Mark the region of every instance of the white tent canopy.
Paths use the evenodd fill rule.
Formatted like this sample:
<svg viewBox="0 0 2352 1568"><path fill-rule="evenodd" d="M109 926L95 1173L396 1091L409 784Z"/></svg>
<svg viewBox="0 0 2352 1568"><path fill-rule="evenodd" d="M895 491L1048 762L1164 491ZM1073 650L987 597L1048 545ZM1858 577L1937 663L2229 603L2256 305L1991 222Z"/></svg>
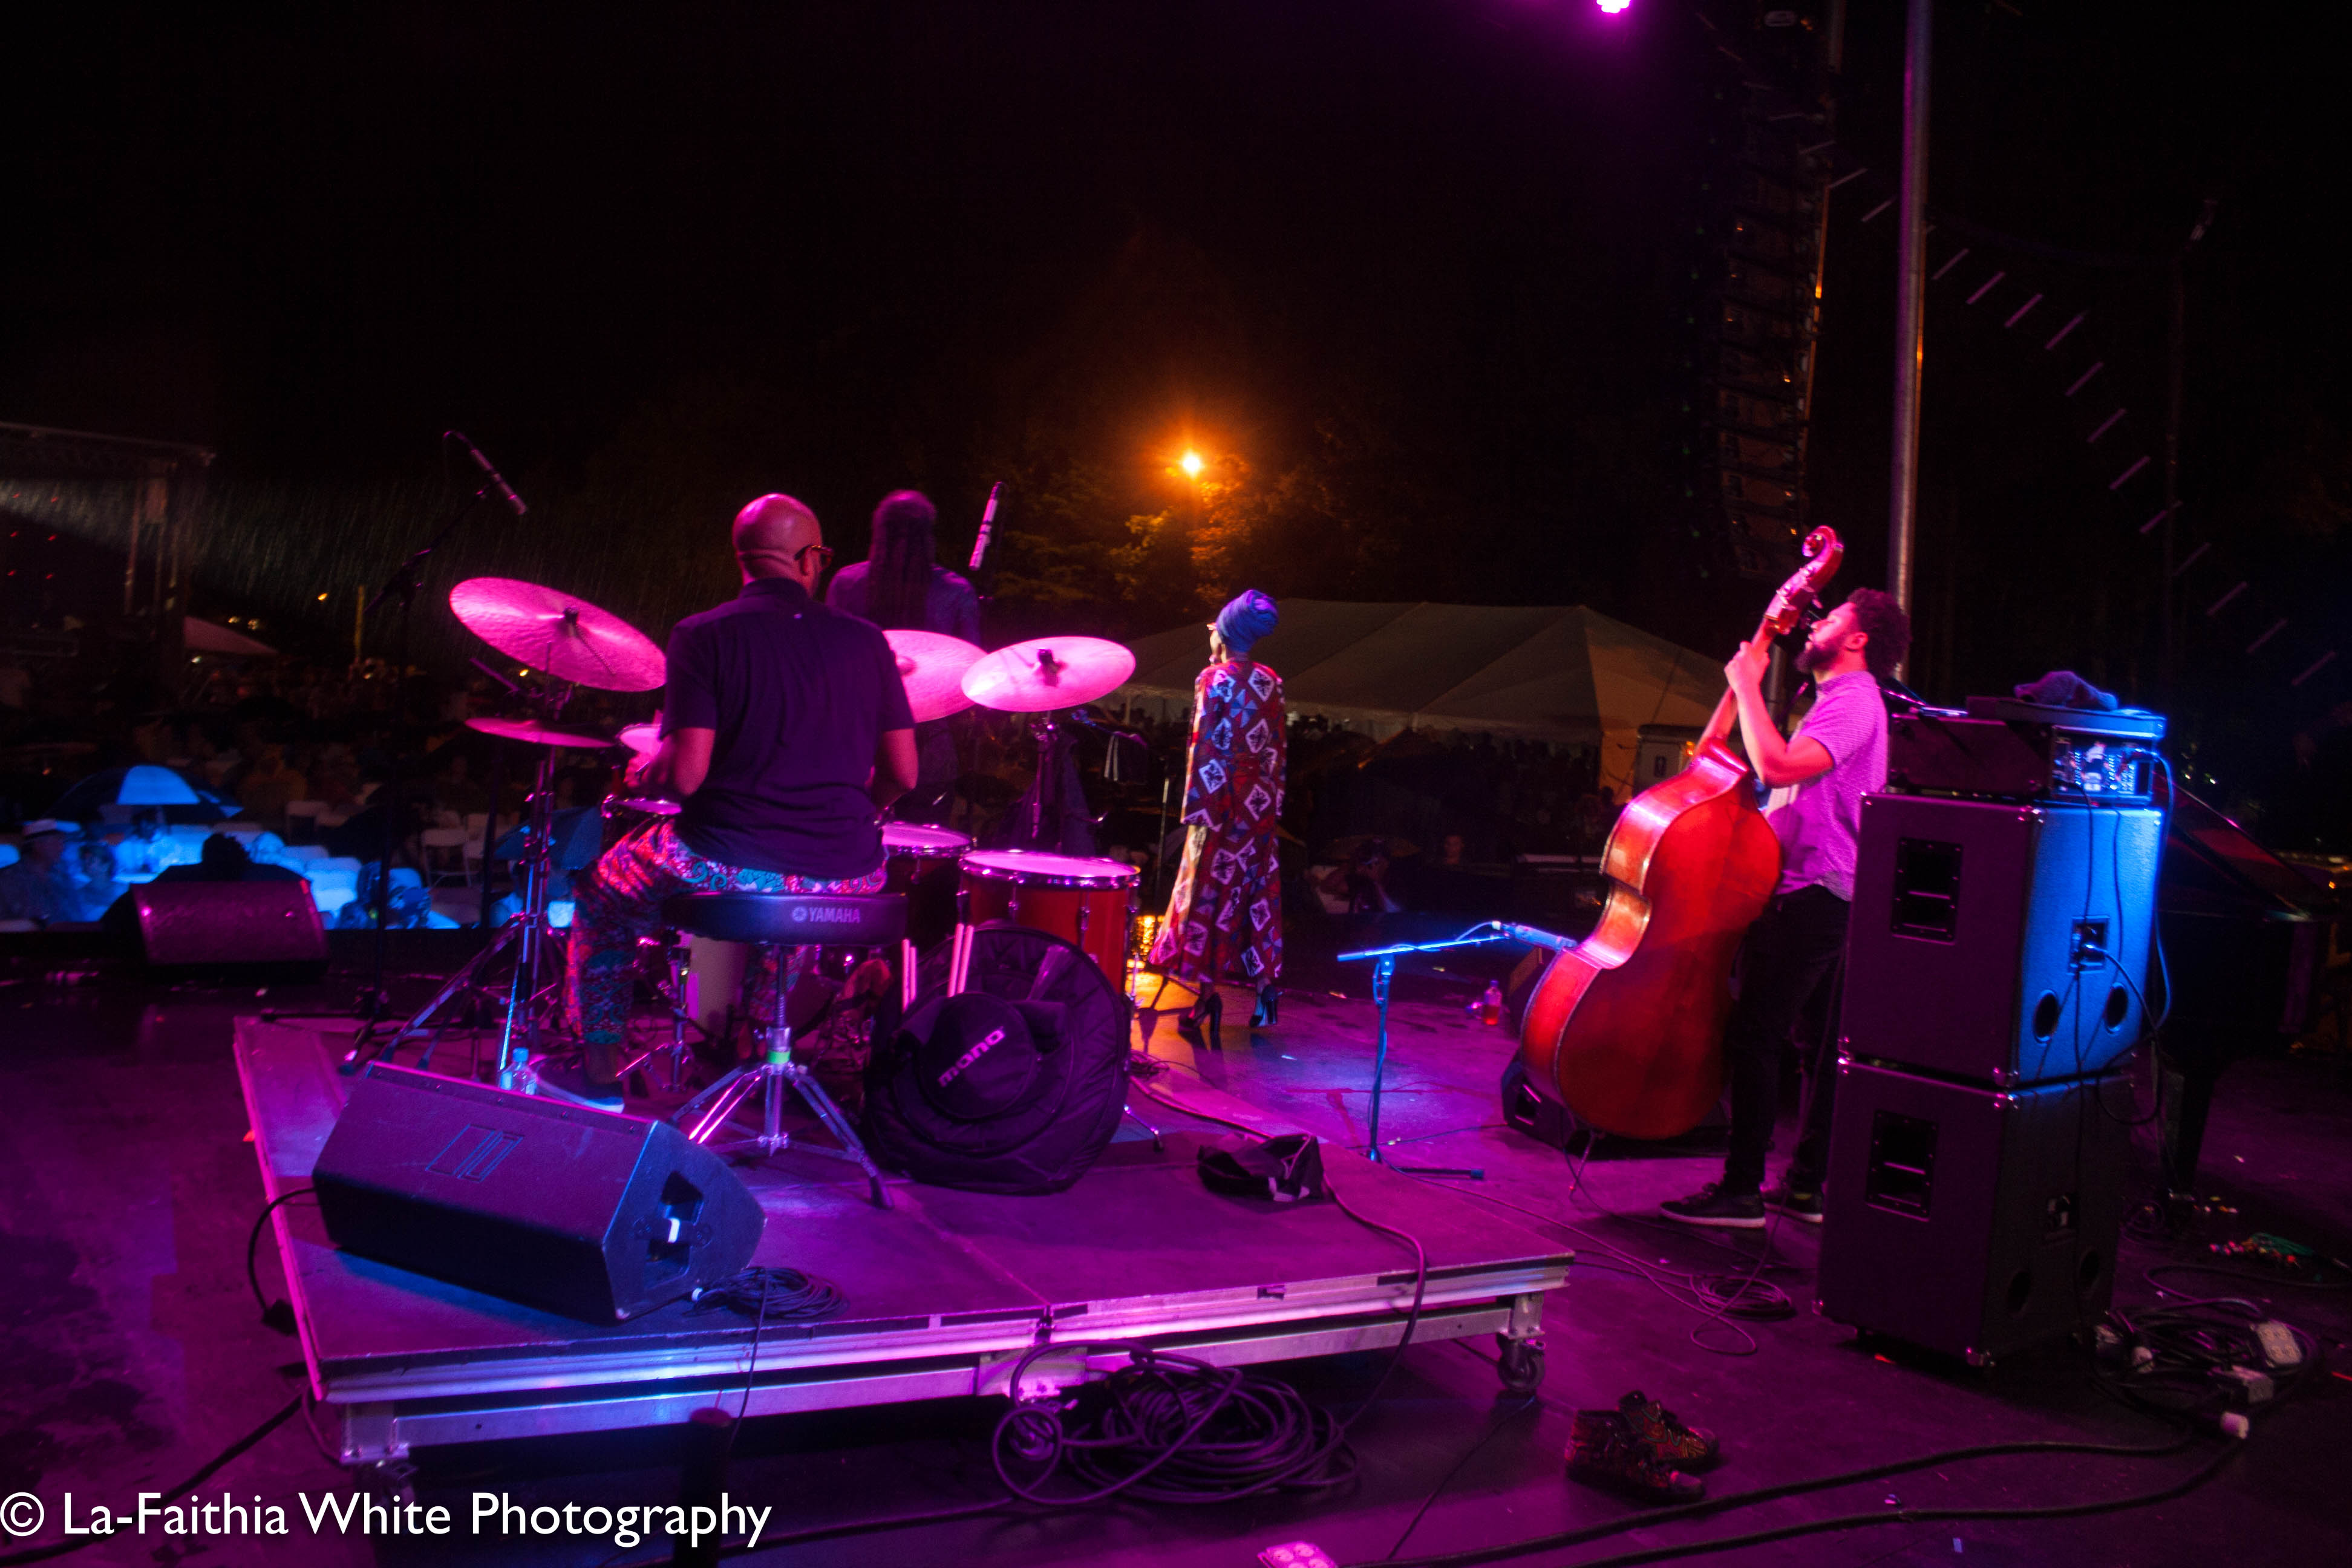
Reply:
<svg viewBox="0 0 2352 1568"><path fill-rule="evenodd" d="M1281 675L1290 712L1318 715L1384 736L1406 728L1482 731L1599 747L1603 785L1623 791L1632 782L1635 750L1643 726L1703 726L1723 688L1721 663L1582 606L1500 607L1401 603L1369 604L1285 599L1279 626L1252 653ZM1208 659L1208 629L1197 622L1134 641L1137 670L1111 698L1169 717L1189 706L1193 679Z"/></svg>

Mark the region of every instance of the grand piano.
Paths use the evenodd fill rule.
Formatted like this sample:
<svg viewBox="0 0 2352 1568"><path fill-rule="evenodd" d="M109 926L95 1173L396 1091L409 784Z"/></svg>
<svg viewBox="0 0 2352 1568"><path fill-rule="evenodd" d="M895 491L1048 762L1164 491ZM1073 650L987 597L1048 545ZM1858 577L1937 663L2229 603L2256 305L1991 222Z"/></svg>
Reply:
<svg viewBox="0 0 2352 1568"><path fill-rule="evenodd" d="M2335 878L2284 861L2197 795L2158 779L2157 800L2168 807L2158 895L2158 920L2170 989L2170 1011L2159 1040L2159 1069L2163 1072L2165 1179L2169 1194L2185 1197L2192 1191L2214 1087L2224 1068L2241 1054L2267 1048L2304 1033L2311 1020L2330 949L2329 931L2344 911Z"/></svg>

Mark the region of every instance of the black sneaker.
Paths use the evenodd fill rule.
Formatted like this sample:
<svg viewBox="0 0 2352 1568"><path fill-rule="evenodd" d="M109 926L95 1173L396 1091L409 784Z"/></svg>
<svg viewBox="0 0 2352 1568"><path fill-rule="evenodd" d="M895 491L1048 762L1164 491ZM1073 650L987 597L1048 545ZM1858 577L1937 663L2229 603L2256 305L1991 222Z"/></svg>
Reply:
<svg viewBox="0 0 2352 1568"><path fill-rule="evenodd" d="M1687 1198L1665 1201L1659 1205L1661 1214L1671 1219L1694 1226L1725 1228L1762 1229L1766 1225L1763 1198L1758 1193L1734 1194L1725 1192L1719 1184L1709 1184Z"/></svg>
<svg viewBox="0 0 2352 1568"><path fill-rule="evenodd" d="M1761 1199L1767 1207L1802 1223L1818 1226L1823 1224L1824 1211L1822 1194L1818 1187L1808 1190L1784 1179L1782 1183L1764 1192Z"/></svg>

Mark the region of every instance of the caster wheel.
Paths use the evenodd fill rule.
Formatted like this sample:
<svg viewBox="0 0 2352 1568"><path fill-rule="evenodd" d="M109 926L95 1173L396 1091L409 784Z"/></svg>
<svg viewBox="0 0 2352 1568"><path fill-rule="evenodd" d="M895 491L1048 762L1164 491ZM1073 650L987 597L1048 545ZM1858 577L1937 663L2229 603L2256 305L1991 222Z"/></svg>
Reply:
<svg viewBox="0 0 2352 1568"><path fill-rule="evenodd" d="M1507 1392L1517 1394L1533 1393L1541 1384L1544 1373L1544 1352L1540 1342L1531 1340L1516 1340L1497 1336L1500 1382Z"/></svg>

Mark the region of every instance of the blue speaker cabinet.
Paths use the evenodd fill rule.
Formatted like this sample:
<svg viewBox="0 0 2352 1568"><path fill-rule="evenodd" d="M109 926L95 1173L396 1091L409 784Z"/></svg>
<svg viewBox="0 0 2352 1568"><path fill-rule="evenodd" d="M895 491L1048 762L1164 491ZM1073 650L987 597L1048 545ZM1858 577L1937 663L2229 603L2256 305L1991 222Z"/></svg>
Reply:
<svg viewBox="0 0 2352 1568"><path fill-rule="evenodd" d="M2069 805L1882 795L1864 797L1841 1022L1841 1047L1853 1057L2007 1088L2102 1072L2139 1041L2163 829L2160 812L2147 807Z"/></svg>

